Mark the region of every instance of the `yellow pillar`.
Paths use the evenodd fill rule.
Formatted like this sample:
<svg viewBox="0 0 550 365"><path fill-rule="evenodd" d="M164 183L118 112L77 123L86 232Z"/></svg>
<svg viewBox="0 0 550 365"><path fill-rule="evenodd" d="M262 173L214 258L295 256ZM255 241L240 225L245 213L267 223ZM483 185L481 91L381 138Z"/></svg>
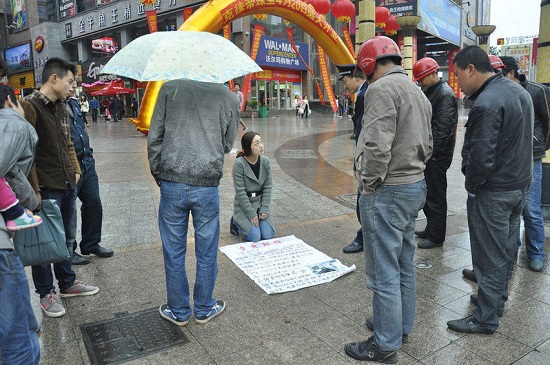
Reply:
<svg viewBox="0 0 550 365"><path fill-rule="evenodd" d="M356 26L355 49L356 56L362 43L375 35L375 0L359 0L358 7L358 14L356 18Z"/></svg>
<svg viewBox="0 0 550 365"><path fill-rule="evenodd" d="M396 20L400 26L401 26L404 38L403 42L404 46L403 51L403 66L409 75L409 77L413 78L412 72L413 62L413 37L416 29L422 18L419 16L401 16L396 18Z"/></svg>
<svg viewBox="0 0 550 365"><path fill-rule="evenodd" d="M539 32L537 61L536 82L548 84L550 83L550 0L541 0L541 8Z"/></svg>
<svg viewBox="0 0 550 365"><path fill-rule="evenodd" d="M479 46L487 52L488 52L488 39L491 33L493 33L496 28L496 26L492 25L479 25L471 28L474 33L478 38L478 42Z"/></svg>

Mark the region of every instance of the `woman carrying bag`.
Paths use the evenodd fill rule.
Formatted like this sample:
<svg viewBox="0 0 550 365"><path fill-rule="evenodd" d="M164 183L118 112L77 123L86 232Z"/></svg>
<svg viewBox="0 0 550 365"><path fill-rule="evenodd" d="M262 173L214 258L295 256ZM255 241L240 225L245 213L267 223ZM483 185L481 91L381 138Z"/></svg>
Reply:
<svg viewBox="0 0 550 365"><path fill-rule="evenodd" d="M230 230L233 235L241 234L246 241L253 242L274 238L274 224L270 210L272 186L271 164L269 159L264 154L264 147L260 135L250 130L244 134L241 139L242 150L238 152L236 161L233 166L232 173L235 192L234 207L234 214L231 219Z"/></svg>

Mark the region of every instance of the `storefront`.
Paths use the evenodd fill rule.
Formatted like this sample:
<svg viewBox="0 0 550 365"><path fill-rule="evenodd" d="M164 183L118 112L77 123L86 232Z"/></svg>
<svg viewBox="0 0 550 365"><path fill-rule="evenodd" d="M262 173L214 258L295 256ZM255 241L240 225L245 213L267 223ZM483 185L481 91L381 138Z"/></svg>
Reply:
<svg viewBox="0 0 550 365"><path fill-rule="evenodd" d="M260 42L256 62L262 67L263 71L253 75L251 93L249 100L255 100L271 109L280 110L288 110L293 109L292 103L295 96L302 96L302 72L307 69L303 60L309 60L309 51L307 43L295 42L295 47L299 54L295 52L291 42L287 39L276 38L263 35Z"/></svg>

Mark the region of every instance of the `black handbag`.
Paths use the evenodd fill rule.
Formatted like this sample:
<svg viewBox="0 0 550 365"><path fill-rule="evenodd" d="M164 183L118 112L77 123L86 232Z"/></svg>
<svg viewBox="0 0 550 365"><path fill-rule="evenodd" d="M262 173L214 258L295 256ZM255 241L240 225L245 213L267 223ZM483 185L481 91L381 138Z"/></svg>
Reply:
<svg viewBox="0 0 550 365"><path fill-rule="evenodd" d="M14 247L24 266L47 264L60 262L71 258L66 242L64 227L60 210L55 201L50 199L43 199L41 209L38 214L42 219L42 223L36 227L24 229L16 231L13 239L14 243Z"/></svg>

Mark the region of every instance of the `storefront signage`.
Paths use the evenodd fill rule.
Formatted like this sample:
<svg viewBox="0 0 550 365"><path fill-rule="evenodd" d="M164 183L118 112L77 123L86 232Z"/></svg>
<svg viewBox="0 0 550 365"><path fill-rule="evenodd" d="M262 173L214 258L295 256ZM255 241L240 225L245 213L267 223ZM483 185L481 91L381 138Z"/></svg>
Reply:
<svg viewBox="0 0 550 365"><path fill-rule="evenodd" d="M100 74L102 69L106 65L110 58L103 58L89 61L82 63L82 84L92 84L98 81L104 82L118 79L119 77L116 75L104 74Z"/></svg>
<svg viewBox="0 0 550 365"><path fill-rule="evenodd" d="M461 8L450 0L419 0L418 2L419 14L422 18L418 28L456 45L460 45L461 13Z"/></svg>
<svg viewBox="0 0 550 365"><path fill-rule="evenodd" d="M257 80L274 80L282 82L293 82L297 83L301 82L301 71L288 70L276 69L264 69L263 71L253 74L252 79Z"/></svg>
<svg viewBox="0 0 550 365"><path fill-rule="evenodd" d="M117 42L112 39L114 38L106 37L102 37L102 38L91 40L92 46L92 52L97 53L115 54L118 50L118 46Z"/></svg>
<svg viewBox="0 0 550 365"><path fill-rule="evenodd" d="M417 0L376 0L376 6L381 6L385 7L389 9L391 14L396 16L413 15L417 15Z"/></svg>
<svg viewBox="0 0 550 365"><path fill-rule="evenodd" d="M59 9L65 8L66 13L62 15L60 9L60 19L70 17L69 22L65 24L65 39L85 37L99 30L106 30L112 27L119 26L138 20L145 19L145 8L144 4L138 4L138 1L127 2L115 1L109 2L105 0L97 0L97 7L92 11L91 9L83 13L78 7L78 14L75 14L76 0L59 0ZM153 5L159 15L165 12L169 12L182 6L178 0L159 0ZM192 6L203 2L203 0L185 0L185 6ZM69 14L70 9L72 9L72 13Z"/></svg>
<svg viewBox="0 0 550 365"><path fill-rule="evenodd" d="M8 48L4 50L4 57L8 66L9 72L12 73L29 70L32 70L31 55L31 47L30 43L25 43L14 47Z"/></svg>
<svg viewBox="0 0 550 365"><path fill-rule="evenodd" d="M8 78L8 84L15 89L27 89L35 87L34 78L34 74L32 70L30 71L24 72L16 74L10 75Z"/></svg>
<svg viewBox="0 0 550 365"><path fill-rule="evenodd" d="M76 11L75 2L74 0L59 0L59 19L63 19L72 16L74 16Z"/></svg>
<svg viewBox="0 0 550 365"><path fill-rule="evenodd" d="M39 53L43 50L44 46L44 38L41 36L37 36L35 40L34 45L36 52Z"/></svg>
<svg viewBox="0 0 550 365"><path fill-rule="evenodd" d="M255 61L258 65L272 67L290 69L306 70L306 67L297 54L295 53L289 40L265 36L262 36L259 47L258 54ZM309 52L307 44L303 43L295 42L298 49L304 60L309 60Z"/></svg>

